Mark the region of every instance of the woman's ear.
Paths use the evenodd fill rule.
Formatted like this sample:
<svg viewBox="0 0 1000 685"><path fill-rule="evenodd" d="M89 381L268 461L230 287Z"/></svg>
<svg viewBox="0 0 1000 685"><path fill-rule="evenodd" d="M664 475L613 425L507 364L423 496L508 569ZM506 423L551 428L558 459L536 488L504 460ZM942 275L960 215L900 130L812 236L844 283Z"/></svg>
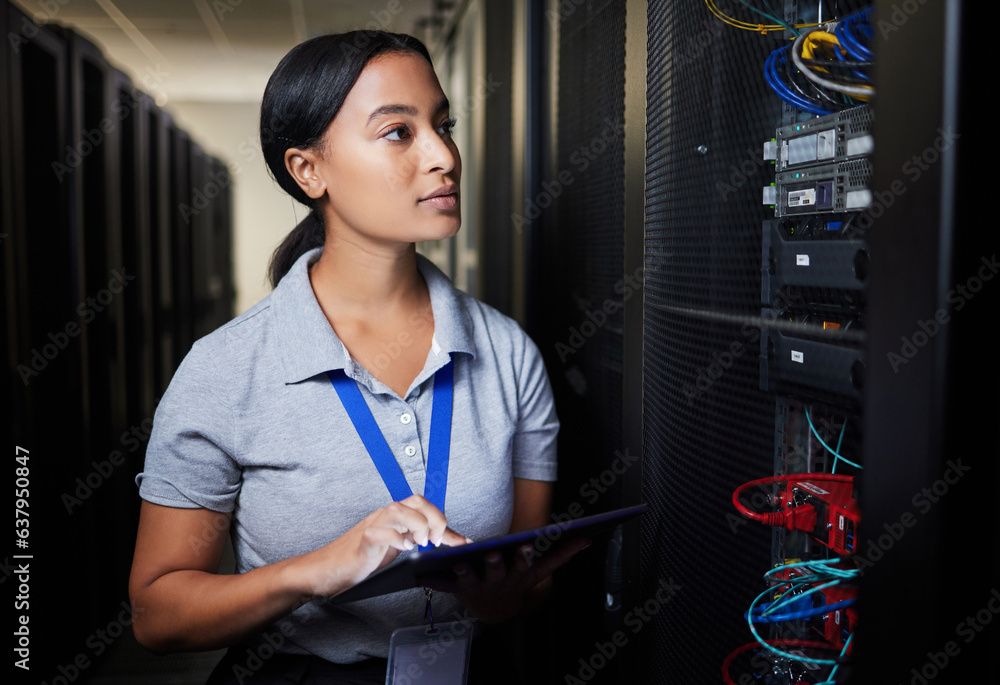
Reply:
<svg viewBox="0 0 1000 685"><path fill-rule="evenodd" d="M286 150L284 157L285 166L291 176L307 196L315 200L321 198L326 192L326 182L318 172L318 163L321 159L318 151L310 148L297 148L293 147Z"/></svg>

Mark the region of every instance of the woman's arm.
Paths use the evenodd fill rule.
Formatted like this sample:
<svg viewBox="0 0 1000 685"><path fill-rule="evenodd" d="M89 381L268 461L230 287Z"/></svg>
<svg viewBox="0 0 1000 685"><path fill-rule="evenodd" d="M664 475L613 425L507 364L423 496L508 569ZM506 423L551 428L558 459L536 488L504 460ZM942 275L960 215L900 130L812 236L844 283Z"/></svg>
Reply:
<svg viewBox="0 0 1000 685"><path fill-rule="evenodd" d="M552 482L514 478L514 511L510 533L543 526L550 522L552 494L554 487ZM525 597L523 611L529 611L540 603L551 591L552 577L549 575L528 591Z"/></svg>
<svg viewBox="0 0 1000 685"><path fill-rule="evenodd" d="M549 524L553 486L553 482L514 478L513 507L513 515L510 532L516 532Z"/></svg>
<svg viewBox="0 0 1000 685"><path fill-rule="evenodd" d="M236 575L217 574L229 526L229 515L203 509L180 509L143 502L129 587L134 617L133 628L138 642L157 652L213 649L229 645L285 615L312 598L333 596L352 586L394 559L402 549L411 549L416 544L464 544L467 540L446 527L446 520L439 510L418 494L375 511L341 537L314 551Z"/></svg>
<svg viewBox="0 0 1000 685"><path fill-rule="evenodd" d="M479 578L468 564L458 564L455 568L458 578L453 581L436 580L428 583L428 587L454 593L476 618L487 623L497 623L509 620L527 612L547 595L551 584L551 574L589 544L585 538L575 538L568 540L560 540L543 556L538 555L532 544L523 545L513 564L508 570L500 553L486 555L483 577ZM510 532L547 525L551 509L552 486L551 482L514 478L514 511Z"/></svg>

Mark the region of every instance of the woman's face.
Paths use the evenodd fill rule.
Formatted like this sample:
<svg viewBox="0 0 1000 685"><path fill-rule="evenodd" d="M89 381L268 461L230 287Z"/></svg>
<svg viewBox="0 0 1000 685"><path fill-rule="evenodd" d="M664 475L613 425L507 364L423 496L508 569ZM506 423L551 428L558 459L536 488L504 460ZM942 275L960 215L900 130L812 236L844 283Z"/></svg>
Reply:
<svg viewBox="0 0 1000 685"><path fill-rule="evenodd" d="M412 242L443 239L455 235L461 224L459 193L462 160L450 132L448 103L431 65L418 54L392 53L373 58L365 67L324 136L315 172L325 183L329 203L324 209L328 229L336 236L347 238L353 233L378 242ZM448 186L448 195L430 201L427 197Z"/></svg>

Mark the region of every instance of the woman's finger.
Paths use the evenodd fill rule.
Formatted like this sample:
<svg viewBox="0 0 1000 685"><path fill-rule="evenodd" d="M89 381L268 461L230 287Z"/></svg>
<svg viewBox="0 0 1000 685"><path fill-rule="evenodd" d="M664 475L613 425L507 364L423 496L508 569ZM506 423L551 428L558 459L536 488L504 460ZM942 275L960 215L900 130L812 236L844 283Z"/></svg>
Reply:
<svg viewBox="0 0 1000 685"><path fill-rule="evenodd" d="M492 552L487 554L484 560L485 566L484 577L486 582L496 584L503 582L507 575L506 568L503 557L499 552Z"/></svg>
<svg viewBox="0 0 1000 685"><path fill-rule="evenodd" d="M421 545L432 544L436 546L440 545L445 538L447 527L447 521L443 513L434 505L421 495L415 494L397 503L412 509L423 516L425 523L427 535L426 539L417 538Z"/></svg>
<svg viewBox="0 0 1000 685"><path fill-rule="evenodd" d="M576 538L565 543L556 548L541 558L532 568L533 571L539 581L550 575L558 568L570 560L571 558L591 544L589 539L583 538Z"/></svg>
<svg viewBox="0 0 1000 685"><path fill-rule="evenodd" d="M428 512L408 504L409 499L398 502L394 502L380 511L375 521L375 525L389 527L404 535L409 534L411 541L415 542L420 545L427 545L432 536L431 523L427 517Z"/></svg>
<svg viewBox="0 0 1000 685"><path fill-rule="evenodd" d="M473 540L456 532L450 528L446 528L443 534L440 545L441 544L452 546L458 546L471 543L474 541Z"/></svg>

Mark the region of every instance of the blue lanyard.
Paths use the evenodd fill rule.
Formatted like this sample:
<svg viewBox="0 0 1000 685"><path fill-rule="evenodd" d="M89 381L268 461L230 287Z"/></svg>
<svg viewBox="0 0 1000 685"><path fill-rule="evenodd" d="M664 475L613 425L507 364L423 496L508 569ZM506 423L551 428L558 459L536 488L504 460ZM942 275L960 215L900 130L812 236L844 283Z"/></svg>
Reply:
<svg viewBox="0 0 1000 685"><path fill-rule="evenodd" d="M382 432L379 428L356 383L342 371L329 371L328 376L394 501L400 501L412 495L412 491ZM449 361L435 373L428 453L424 492L424 497L444 513L450 448L454 371L453 364Z"/></svg>

